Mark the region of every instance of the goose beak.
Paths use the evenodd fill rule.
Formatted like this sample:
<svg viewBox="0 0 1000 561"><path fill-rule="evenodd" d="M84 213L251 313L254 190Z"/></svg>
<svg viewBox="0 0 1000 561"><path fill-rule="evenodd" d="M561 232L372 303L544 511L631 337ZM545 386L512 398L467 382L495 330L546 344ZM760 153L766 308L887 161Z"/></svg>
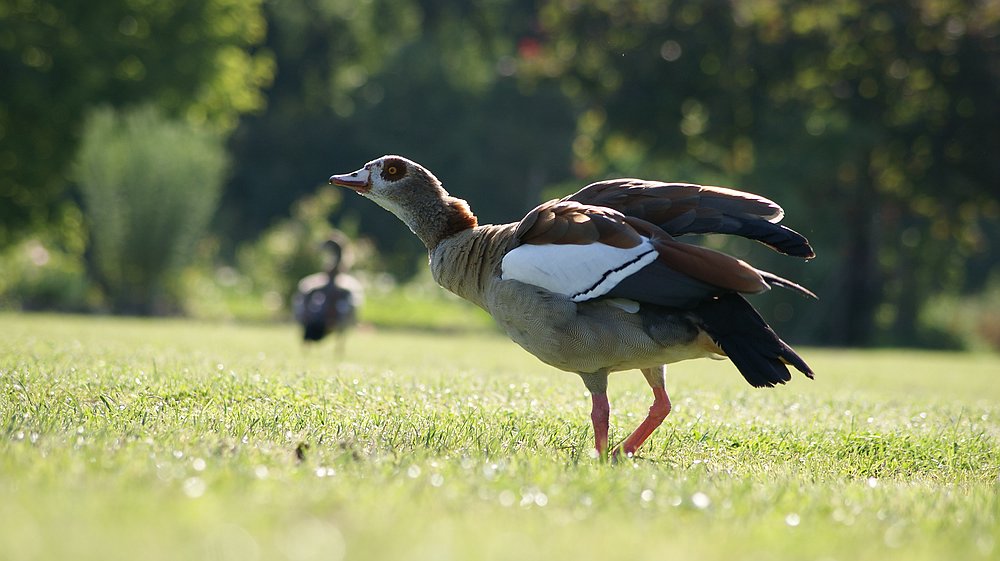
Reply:
<svg viewBox="0 0 1000 561"><path fill-rule="evenodd" d="M370 173L368 169L364 168L349 174L334 175L329 178L329 183L349 188L363 194L370 190Z"/></svg>

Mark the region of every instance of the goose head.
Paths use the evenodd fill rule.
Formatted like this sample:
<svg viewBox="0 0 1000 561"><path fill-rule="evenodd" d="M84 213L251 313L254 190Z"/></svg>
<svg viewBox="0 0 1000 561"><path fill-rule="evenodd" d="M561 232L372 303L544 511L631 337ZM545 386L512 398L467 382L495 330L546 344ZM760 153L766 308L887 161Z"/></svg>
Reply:
<svg viewBox="0 0 1000 561"><path fill-rule="evenodd" d="M477 226L477 222L466 201L450 196L441 183L431 172L419 164L401 156L387 155L367 163L360 169L351 173L330 176L329 183L351 189L397 216L424 242L428 249L433 249L441 241L460 231Z"/></svg>

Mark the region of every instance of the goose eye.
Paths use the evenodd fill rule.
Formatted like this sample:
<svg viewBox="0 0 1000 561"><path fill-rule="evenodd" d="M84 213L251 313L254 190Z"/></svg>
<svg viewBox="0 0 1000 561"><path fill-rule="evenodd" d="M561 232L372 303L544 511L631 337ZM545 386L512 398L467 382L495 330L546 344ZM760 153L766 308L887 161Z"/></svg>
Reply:
<svg viewBox="0 0 1000 561"><path fill-rule="evenodd" d="M406 164L398 159L390 159L384 163L381 175L382 175L383 179L390 181L395 181L401 179L406 173Z"/></svg>

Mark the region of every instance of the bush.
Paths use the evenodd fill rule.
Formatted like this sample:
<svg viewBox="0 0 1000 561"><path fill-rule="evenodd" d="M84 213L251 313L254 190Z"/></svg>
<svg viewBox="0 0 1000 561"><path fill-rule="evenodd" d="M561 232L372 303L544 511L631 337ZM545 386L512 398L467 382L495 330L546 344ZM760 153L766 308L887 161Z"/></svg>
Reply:
<svg viewBox="0 0 1000 561"><path fill-rule="evenodd" d="M982 292L972 295L960 296L938 296L930 300L921 319L923 324L947 333L961 342L963 347L977 349L989 349L1000 352L1000 274L995 274Z"/></svg>
<svg viewBox="0 0 1000 561"><path fill-rule="evenodd" d="M33 311L51 311L78 312L91 311L99 306L99 296L86 275L83 256L86 240L81 213L74 207L70 207L48 228L35 232L20 242L4 249L0 256L0 308Z"/></svg>
<svg viewBox="0 0 1000 561"><path fill-rule="evenodd" d="M181 269L189 260L195 244L203 233L218 203L227 161L222 139L216 135L164 117L150 106L121 112L106 108L94 111L87 120L76 165L91 242L91 272L105 292L113 312L135 314L169 313L179 311L181 299L177 278Z"/></svg>

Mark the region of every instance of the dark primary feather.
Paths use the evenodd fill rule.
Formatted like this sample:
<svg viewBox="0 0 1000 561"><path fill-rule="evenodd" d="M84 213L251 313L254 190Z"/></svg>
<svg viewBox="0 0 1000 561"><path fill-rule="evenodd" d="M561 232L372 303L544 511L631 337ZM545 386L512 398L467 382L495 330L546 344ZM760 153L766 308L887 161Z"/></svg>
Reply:
<svg viewBox="0 0 1000 561"><path fill-rule="evenodd" d="M722 349L748 382L755 387L770 387L787 382L791 377L785 364L790 364L810 378L813 378L813 371L795 351L777 336L753 307L739 294L730 293L701 302L692 312L701 319L705 330Z"/></svg>
<svg viewBox="0 0 1000 561"><path fill-rule="evenodd" d="M677 309L690 309L705 299L725 292L724 290L677 271L659 262L654 262L637 273L625 278L605 295L610 298L623 298L645 304L652 304Z"/></svg>
<svg viewBox="0 0 1000 561"><path fill-rule="evenodd" d="M763 197L731 189L680 183L667 183L634 179L619 179L593 183L561 200L611 208L628 215L656 224L672 235L716 233L737 235L758 241L784 254L806 258L814 258L814 252L806 239L800 234L776 223L783 217L783 212L777 204Z"/></svg>
<svg viewBox="0 0 1000 561"><path fill-rule="evenodd" d="M818 299L817 295L808 289L794 282L774 274L766 271L758 270L764 280L770 284L791 290L798 293L803 296L809 297L814 299Z"/></svg>

